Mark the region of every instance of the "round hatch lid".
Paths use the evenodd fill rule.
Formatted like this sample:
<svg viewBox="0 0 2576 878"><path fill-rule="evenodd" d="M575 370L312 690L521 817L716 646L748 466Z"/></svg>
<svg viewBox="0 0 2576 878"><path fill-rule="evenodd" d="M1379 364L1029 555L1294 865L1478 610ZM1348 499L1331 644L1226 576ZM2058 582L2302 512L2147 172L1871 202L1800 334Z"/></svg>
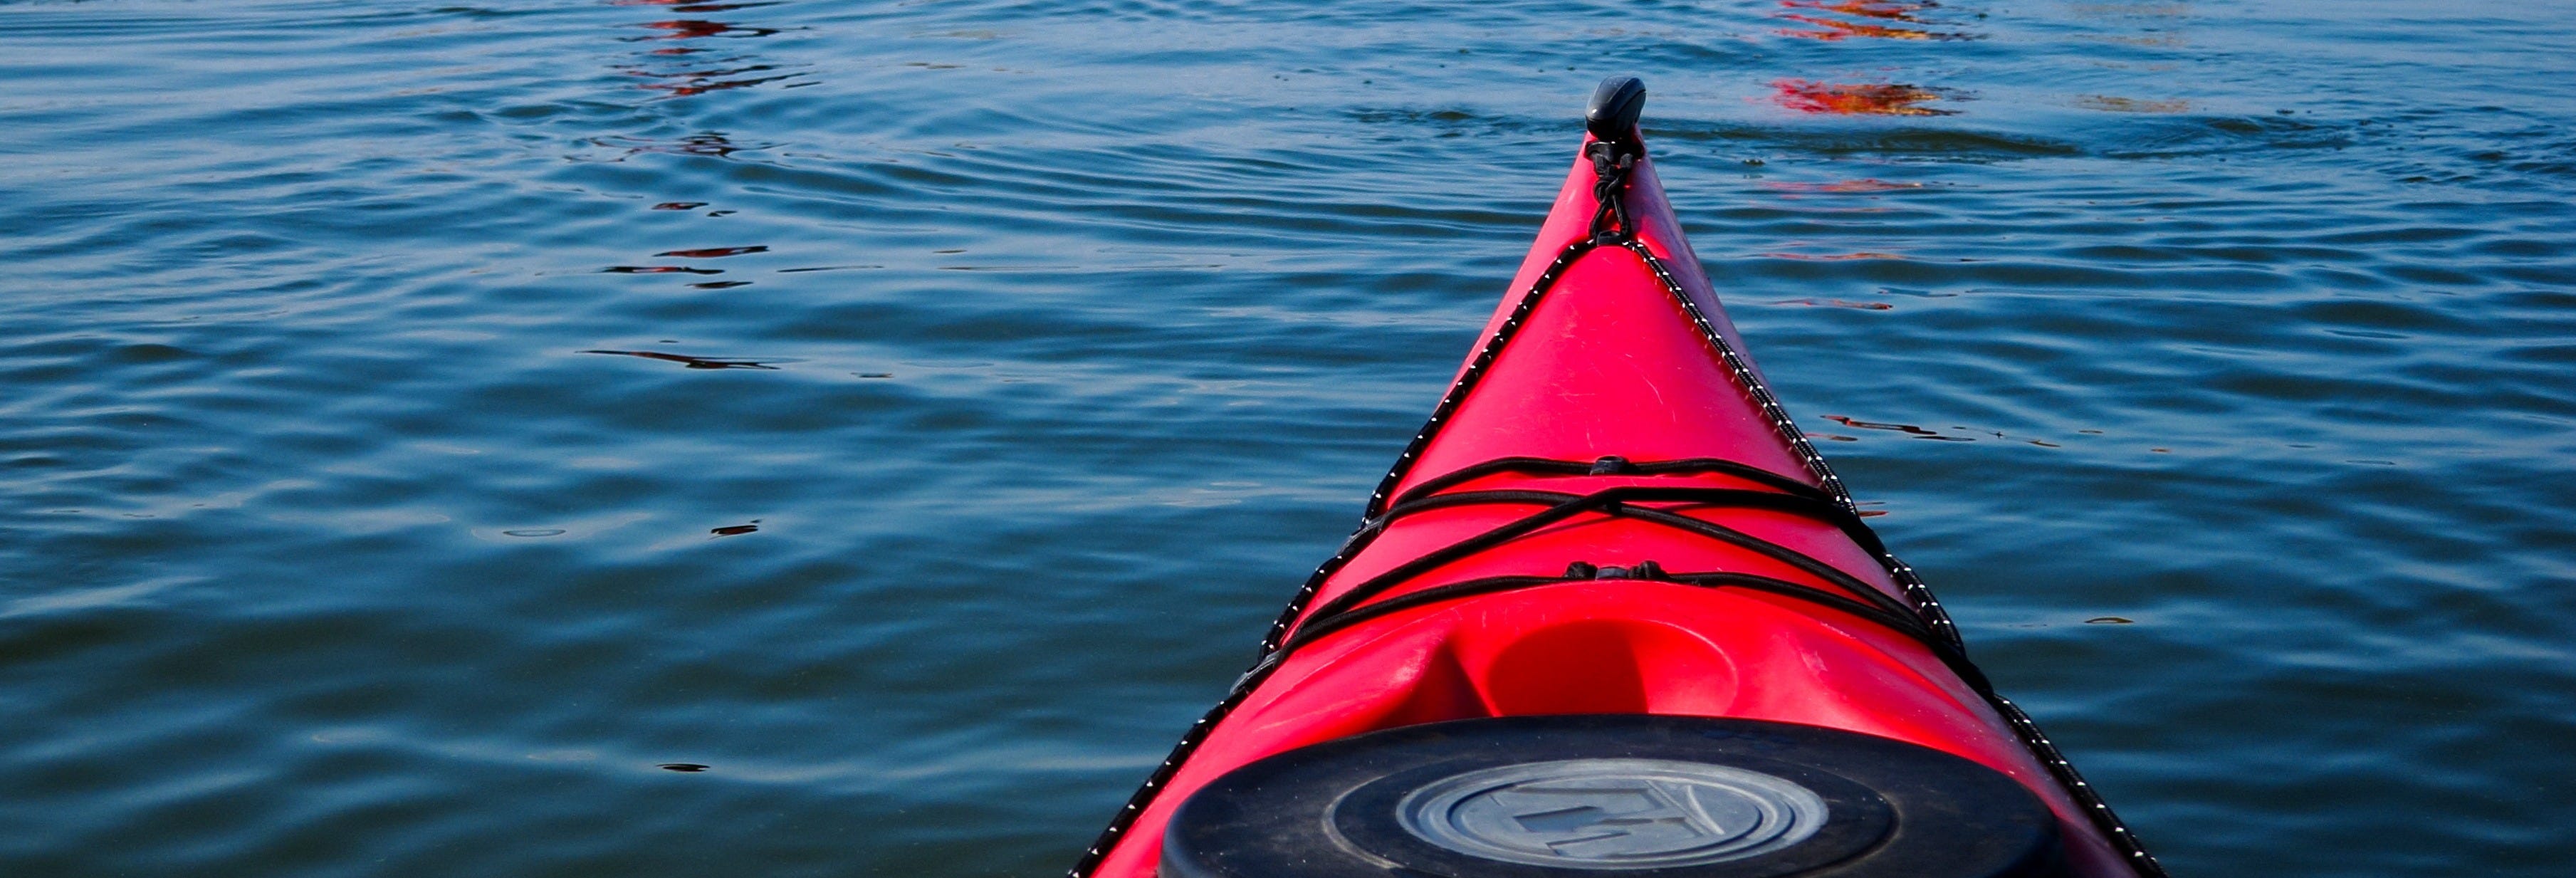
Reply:
<svg viewBox="0 0 2576 878"><path fill-rule="evenodd" d="M1291 751L1243 766L1200 789L1175 812L1164 838L1161 878L1349 878L1398 875L1473 878L2054 878L2067 874L2055 819L2037 797L2011 778L1960 757L1903 742L1819 727L1738 719L1623 715L1482 718L1392 729Z"/></svg>

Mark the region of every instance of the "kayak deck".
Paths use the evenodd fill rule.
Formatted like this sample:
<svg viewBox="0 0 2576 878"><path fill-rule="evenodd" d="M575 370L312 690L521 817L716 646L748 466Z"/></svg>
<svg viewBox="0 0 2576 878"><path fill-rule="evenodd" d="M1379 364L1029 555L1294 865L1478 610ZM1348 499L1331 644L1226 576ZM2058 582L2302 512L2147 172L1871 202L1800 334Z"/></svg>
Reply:
<svg viewBox="0 0 2576 878"><path fill-rule="evenodd" d="M1072 872L1075 877L1154 875L1161 831L1180 801L1233 768L1272 755L1373 731L1466 718L1582 714L1730 717L1820 726L1908 742L1966 758L2018 780L2056 813L2076 875L2162 874L2042 734L1968 662L1950 620L1926 587L1865 526L1840 482L1772 398L1692 255L1641 145L1598 136L1589 136L1515 281L1452 386L1368 502L1362 527L1300 590L1262 642L1262 657L1222 703L1197 724Z"/></svg>

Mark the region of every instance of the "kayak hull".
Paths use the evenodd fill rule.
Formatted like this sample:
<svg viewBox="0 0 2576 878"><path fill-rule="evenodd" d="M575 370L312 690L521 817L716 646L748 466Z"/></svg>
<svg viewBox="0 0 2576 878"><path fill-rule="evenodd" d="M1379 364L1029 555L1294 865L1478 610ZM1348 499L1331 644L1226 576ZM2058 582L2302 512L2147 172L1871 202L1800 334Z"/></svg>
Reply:
<svg viewBox="0 0 2576 878"><path fill-rule="evenodd" d="M1603 165L1589 136L1527 258L1447 395L1367 505L1368 524L1298 594L1264 643L1265 662L1197 727L1075 871L1080 876L1152 877L1163 833L1176 807L1230 770L1278 754L1385 729L1484 717L1608 714L1738 718L1817 726L1914 744L1973 761L2019 782L2056 814L2074 875L2139 875L2142 854L2121 849L2067 783L2071 771L1963 673L1946 617L1913 575L1866 534L1839 482L1774 403L1691 251L1640 147L1625 170ZM1622 491L1642 499L1572 514L1530 528L1529 519L1563 498ZM1708 572L1725 582L1789 583L1848 599L1836 604L1781 586L1735 588L1657 578L1665 571ZM1611 238L1600 235L1604 171L1625 223ZM1918 618L1901 631L1863 609L1891 604ZM1439 595L1486 581L1509 586L1455 600ZM1526 530L1466 553L1455 548L1518 527ZM1335 617L1358 607L1384 610L1355 622ZM1512 459L1593 465L1499 465Z"/></svg>

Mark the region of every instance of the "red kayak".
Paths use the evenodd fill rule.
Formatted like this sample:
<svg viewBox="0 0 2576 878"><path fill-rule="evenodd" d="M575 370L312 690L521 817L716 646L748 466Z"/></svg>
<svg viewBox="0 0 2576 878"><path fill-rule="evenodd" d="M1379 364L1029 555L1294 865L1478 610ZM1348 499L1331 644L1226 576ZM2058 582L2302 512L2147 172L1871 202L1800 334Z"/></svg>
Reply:
<svg viewBox="0 0 2576 878"><path fill-rule="evenodd" d="M2160 876L2162 871L2032 723L1967 661L1953 625L1925 585L1862 523L1844 487L1773 399L1685 241L1635 127L1644 87L1619 76L1595 94L1581 152L1510 289L1449 390L1368 502L1362 527L1298 591L1232 693L1193 728L1071 872L1074 878L1412 876L1547 878L1770 878L1774 876Z"/></svg>

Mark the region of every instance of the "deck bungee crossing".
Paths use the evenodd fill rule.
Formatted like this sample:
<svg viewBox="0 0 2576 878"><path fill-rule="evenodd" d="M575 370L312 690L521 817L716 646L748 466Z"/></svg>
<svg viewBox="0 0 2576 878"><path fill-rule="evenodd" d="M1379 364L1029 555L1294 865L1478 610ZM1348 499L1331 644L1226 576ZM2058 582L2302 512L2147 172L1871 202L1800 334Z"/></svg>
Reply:
<svg viewBox="0 0 2576 878"><path fill-rule="evenodd" d="M1635 78L1612 77L1594 95L1581 152L1511 289L1451 387L1369 500L1361 527L1303 586L1262 641L1259 659L1186 735L1071 870L1071 878L1270 878L1381 875L1529 878L1772 878L1776 876L2160 876L2164 873L2023 711L1992 689L1934 595L1866 526L1841 483L1774 399L1726 318L1666 202L1636 126L1645 91Z"/></svg>

